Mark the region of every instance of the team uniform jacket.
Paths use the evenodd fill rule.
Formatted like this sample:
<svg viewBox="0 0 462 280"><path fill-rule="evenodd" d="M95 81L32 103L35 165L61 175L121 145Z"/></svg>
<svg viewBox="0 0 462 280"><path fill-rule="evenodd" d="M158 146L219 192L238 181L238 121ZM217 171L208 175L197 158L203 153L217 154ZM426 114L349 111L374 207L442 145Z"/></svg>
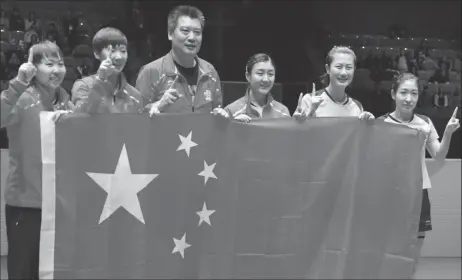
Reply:
<svg viewBox="0 0 462 280"><path fill-rule="evenodd" d="M9 173L6 181L5 200L6 204L19 207L41 208L42 202L42 169L41 146L40 117L40 111L73 110L73 105L70 101L70 96L63 88L59 88L54 96L50 97L46 94L42 94L42 89L24 84L16 79L12 79L9 84L9 87L1 93L1 126L6 127L9 140L9 158L10 164Z"/></svg>
<svg viewBox="0 0 462 280"><path fill-rule="evenodd" d="M175 65L171 52L166 55L142 67L138 76L136 83L136 87L141 93L148 108L154 103L160 100L164 92L171 87L183 96L177 100L172 104L166 106L162 112L171 113L200 112L210 112L214 109L222 106L222 93L220 81L218 74L214 67L206 61L200 58L196 57L196 61L199 66L199 72L197 84L194 90L189 86L186 79L178 70ZM178 78L174 84L171 83Z"/></svg>
<svg viewBox="0 0 462 280"><path fill-rule="evenodd" d="M88 76L75 82L72 89L72 100L75 105L74 111L80 113L87 113L91 114L102 113L142 113L144 110L144 103L140 92L134 87L127 83L125 76L121 73L117 86L109 82L97 79L95 75Z"/></svg>
<svg viewBox="0 0 462 280"><path fill-rule="evenodd" d="M430 118L422 115L414 114L410 122L408 123L404 123L398 120L389 114L380 117L377 119L390 123L401 125L405 125L411 128L423 131L426 136L425 144L422 148L421 157L422 166L423 184L423 189L427 189L431 188L431 183L427 169L425 161L425 150L431 142L438 140L439 136Z"/></svg>
<svg viewBox="0 0 462 280"><path fill-rule="evenodd" d="M254 103L250 97L249 89L245 95L239 99L228 105L225 109L232 118L236 117L241 114L245 114L252 118L279 118L290 117L290 113L287 107L277 101L273 99L272 95L268 92L267 104L261 108Z"/></svg>
<svg viewBox="0 0 462 280"><path fill-rule="evenodd" d="M339 103L335 102L329 93L325 89L321 89L314 94L317 96L321 96L324 100L319 106L315 112L312 117L351 117L358 116L364 111L361 103L355 99L352 98L347 95L346 99L343 103ZM306 100L311 97L304 95L302 102L302 107L309 109L309 104Z"/></svg>

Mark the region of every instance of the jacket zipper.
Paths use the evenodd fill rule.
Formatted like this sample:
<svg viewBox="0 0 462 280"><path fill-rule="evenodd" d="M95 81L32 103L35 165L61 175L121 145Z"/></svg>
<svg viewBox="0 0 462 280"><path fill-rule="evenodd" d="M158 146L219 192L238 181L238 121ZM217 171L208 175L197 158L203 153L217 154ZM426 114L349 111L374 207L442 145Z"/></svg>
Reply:
<svg viewBox="0 0 462 280"><path fill-rule="evenodd" d="M23 212L22 211L24 210L21 209L16 222L15 225L16 226L18 226L19 222L22 220Z"/></svg>
<svg viewBox="0 0 462 280"><path fill-rule="evenodd" d="M192 106L192 112L194 112L194 105L195 95L192 95L192 103L191 108Z"/></svg>
<svg viewBox="0 0 462 280"><path fill-rule="evenodd" d="M195 97L195 93L192 92L188 84L188 88L187 90L183 83L182 85L184 90L189 92L192 97L191 107L193 113L195 110L194 105ZM210 78L210 74L208 73L203 73L205 74L201 74L198 78L196 86L196 93L200 81L202 80L204 76L209 76ZM180 77L184 80L186 80L186 79L183 75L179 73L176 73L174 74ZM172 76L170 75L169 75L167 76Z"/></svg>
<svg viewBox="0 0 462 280"><path fill-rule="evenodd" d="M209 76L210 78L210 74L208 73L205 73L201 74L198 78L196 86L196 91L192 97L192 112L194 112L194 98L197 91L199 87L200 82L203 78L205 76Z"/></svg>

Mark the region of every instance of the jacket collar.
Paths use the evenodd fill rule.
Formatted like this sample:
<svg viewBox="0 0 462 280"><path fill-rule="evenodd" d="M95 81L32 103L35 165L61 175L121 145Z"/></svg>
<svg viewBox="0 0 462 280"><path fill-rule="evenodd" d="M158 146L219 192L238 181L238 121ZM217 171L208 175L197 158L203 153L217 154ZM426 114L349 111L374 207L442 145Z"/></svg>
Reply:
<svg viewBox="0 0 462 280"><path fill-rule="evenodd" d="M120 91L123 91L127 86L127 81L125 76L123 72L120 72L120 75L118 77L117 82L114 88L114 92L116 93ZM97 75L96 77L97 74L93 74L95 75L92 75L93 79L96 79Z"/></svg>
<svg viewBox="0 0 462 280"><path fill-rule="evenodd" d="M121 90L125 89L127 85L127 81L125 76L123 72L121 72L118 78L118 89Z"/></svg>
<svg viewBox="0 0 462 280"><path fill-rule="evenodd" d="M174 62L172 51L173 53L172 49L166 56L166 60L164 65L165 69L164 69L167 75L175 75L179 73L177 68ZM212 69L201 59L197 56L195 58L196 62L199 67L199 75L208 74L212 72Z"/></svg>
<svg viewBox="0 0 462 280"><path fill-rule="evenodd" d="M244 97L246 105L247 105L246 108L247 113L253 115L259 115L255 109L253 108L257 106L255 101L250 93L250 87L248 87L246 91L246 93ZM272 106L274 99L272 96L271 92L268 93L267 102L263 107Z"/></svg>
<svg viewBox="0 0 462 280"><path fill-rule="evenodd" d="M393 113L388 113L387 116L391 119L397 123L403 123L403 122L397 119L391 115ZM414 116L415 116L413 112L411 118L408 122L404 122L406 123L410 123L414 120Z"/></svg>
<svg viewBox="0 0 462 280"><path fill-rule="evenodd" d="M251 105L256 106L256 103L253 97L250 93L250 87L248 87L246 91L245 98L246 98L246 102ZM272 95L270 91L268 94L267 101L267 103L263 106L267 106L272 104L271 103L275 100L274 99Z"/></svg>
<svg viewBox="0 0 462 280"><path fill-rule="evenodd" d="M31 93L33 93L40 102L46 107L53 106L57 104L63 104L67 103L70 99L70 96L66 90L60 86L54 90L51 94L44 91L46 90L42 87L38 86L34 84L31 88Z"/></svg>

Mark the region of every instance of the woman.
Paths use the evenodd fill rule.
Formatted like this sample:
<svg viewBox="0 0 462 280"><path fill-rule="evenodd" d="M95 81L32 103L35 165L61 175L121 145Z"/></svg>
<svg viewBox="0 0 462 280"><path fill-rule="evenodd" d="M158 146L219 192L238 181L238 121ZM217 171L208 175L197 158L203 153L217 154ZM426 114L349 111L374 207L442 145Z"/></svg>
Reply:
<svg viewBox="0 0 462 280"><path fill-rule="evenodd" d="M261 118L275 118L290 117L290 113L286 106L273 99L271 92L275 79L275 68L274 63L270 56L266 54L261 53L251 56L246 65L245 77L249 84L245 95L232 103L225 108L225 110L232 119L243 122L248 122L252 119Z"/></svg>
<svg viewBox="0 0 462 280"><path fill-rule="evenodd" d="M371 113L364 111L360 102L348 96L344 89L352 82L354 76L356 59L355 53L349 47L337 46L330 50L326 58L326 74L324 74L324 83L328 86L316 92L313 87L313 93L305 95L301 100L294 114L295 117L302 120L308 117L357 117L360 119L373 119L374 117Z"/></svg>
<svg viewBox="0 0 462 280"><path fill-rule="evenodd" d="M93 114L102 113L142 113L144 108L141 93L135 88L128 83L123 72L128 58L127 47L128 42L126 36L118 29L107 27L99 30L95 35L93 41L93 50L96 58L101 61L96 74L87 76L74 82L72 89L72 99L75 106L74 112Z"/></svg>
<svg viewBox="0 0 462 280"><path fill-rule="evenodd" d="M414 75L410 73L405 73L396 77L392 87L391 94L392 98L395 102L395 111L379 118L387 122L407 126L424 132L426 136L425 141L425 145L422 151L421 157L423 180L423 188L422 207L418 234L419 242L418 252L419 256L424 240L426 231L432 230L430 210L430 203L427 189L431 188L431 182L427 170L425 162L425 148L433 158L441 162L446 158L450 144L452 135L460 126L459 121L456 117L457 111L457 107L455 110L445 129L441 143L439 140L439 136L431 120L426 116L414 114L414 110L419 99L418 78Z"/></svg>
<svg viewBox="0 0 462 280"><path fill-rule="evenodd" d="M8 246L8 275L10 279L38 279L40 231L41 223L41 207L42 201L41 192L42 186L41 175L42 169L40 123L40 113L44 111L54 111L54 119L72 109L68 94L60 86L66 72L59 47L51 42L45 42L34 45L29 52L28 62L20 66L16 78L10 81L8 88L1 93L1 127L6 127L9 140L9 158L10 165L5 194L5 210Z"/></svg>

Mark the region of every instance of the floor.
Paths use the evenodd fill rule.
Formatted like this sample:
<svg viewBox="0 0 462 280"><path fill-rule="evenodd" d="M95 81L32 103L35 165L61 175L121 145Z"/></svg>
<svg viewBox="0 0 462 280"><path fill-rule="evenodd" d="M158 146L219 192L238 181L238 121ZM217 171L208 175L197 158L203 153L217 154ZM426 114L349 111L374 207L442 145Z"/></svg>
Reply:
<svg viewBox="0 0 462 280"><path fill-rule="evenodd" d="M417 271L415 279L461 279L461 258L421 258Z"/></svg>
<svg viewBox="0 0 462 280"><path fill-rule="evenodd" d="M422 258L419 265L415 279L461 279L461 258ZM6 264L6 257L2 255L1 260L1 279L7 279Z"/></svg>

